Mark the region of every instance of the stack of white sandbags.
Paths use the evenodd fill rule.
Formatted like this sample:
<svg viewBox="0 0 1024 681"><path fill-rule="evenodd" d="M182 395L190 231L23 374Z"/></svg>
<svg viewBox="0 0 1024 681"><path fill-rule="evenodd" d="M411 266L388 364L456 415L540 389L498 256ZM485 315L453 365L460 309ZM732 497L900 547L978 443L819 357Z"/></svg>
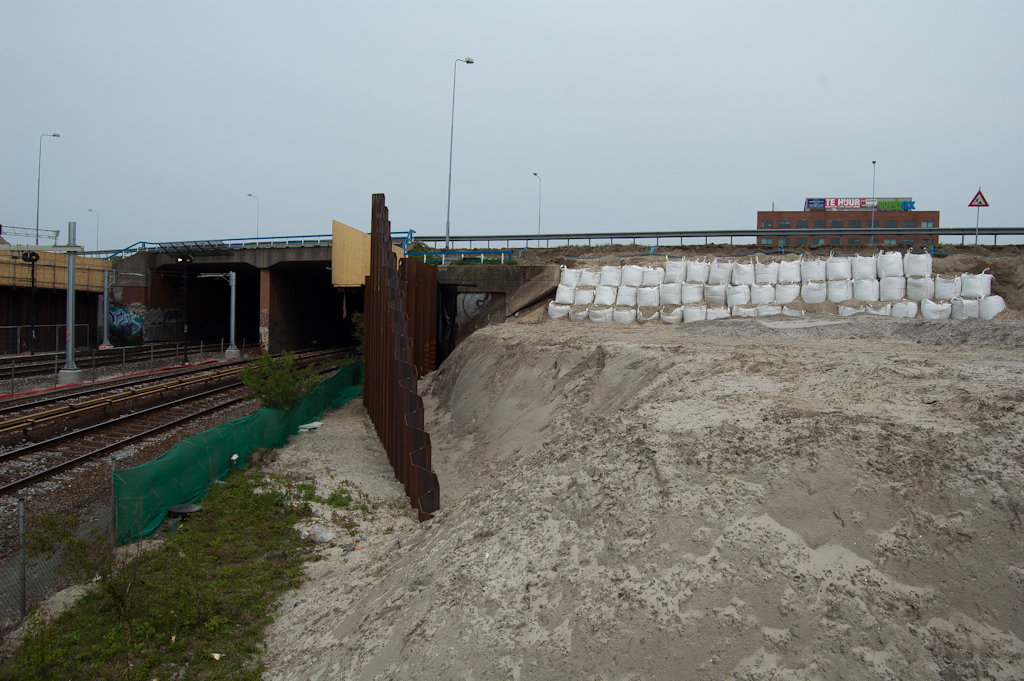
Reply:
<svg viewBox="0 0 1024 681"><path fill-rule="evenodd" d="M676 323L737 316L746 317L802 313L787 306L796 300L815 305L828 301L839 305L839 315L848 316L863 313L898 317L936 319L992 318L1006 308L1003 298L991 295L992 275L987 272L954 276L932 275L932 256L927 253L900 253L893 251L867 256L830 256L826 259L808 257L777 262L667 259L663 268L632 265L602 267L600 271L562 268L560 281L548 310L552 318L626 323L658 320Z"/></svg>
<svg viewBox="0 0 1024 681"><path fill-rule="evenodd" d="M1005 309L1005 302L1001 296L991 294L991 285L994 277L986 270L979 274L970 274L966 273L960 276L960 294L950 300L952 319L978 318L988 320L993 318Z"/></svg>
<svg viewBox="0 0 1024 681"><path fill-rule="evenodd" d="M826 262L827 294L827 299L831 302L840 303L853 298L852 260L848 257L830 255Z"/></svg>

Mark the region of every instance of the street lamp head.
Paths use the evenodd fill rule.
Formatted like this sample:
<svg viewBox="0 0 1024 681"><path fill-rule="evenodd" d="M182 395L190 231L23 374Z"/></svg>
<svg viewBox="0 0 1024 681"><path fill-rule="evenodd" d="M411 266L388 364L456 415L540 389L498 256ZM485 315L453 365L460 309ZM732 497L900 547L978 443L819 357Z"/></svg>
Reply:
<svg viewBox="0 0 1024 681"><path fill-rule="evenodd" d="M53 133L50 135L49 136L57 138L61 137L62 136L58 133Z"/></svg>
<svg viewBox="0 0 1024 681"><path fill-rule="evenodd" d="M539 177L538 173L537 172L533 172L532 174Z"/></svg>
<svg viewBox="0 0 1024 681"><path fill-rule="evenodd" d="M250 193L247 193L248 198L249 197L250 197L254 196Z"/></svg>
<svg viewBox="0 0 1024 681"><path fill-rule="evenodd" d="M474 62L474 60L470 57L466 57L463 61L468 64L473 64Z"/></svg>

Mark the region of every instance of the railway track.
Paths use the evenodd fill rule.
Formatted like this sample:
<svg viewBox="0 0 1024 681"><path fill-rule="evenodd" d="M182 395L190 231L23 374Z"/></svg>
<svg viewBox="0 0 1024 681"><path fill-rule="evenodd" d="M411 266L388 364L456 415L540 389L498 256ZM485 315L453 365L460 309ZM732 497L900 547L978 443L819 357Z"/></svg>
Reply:
<svg viewBox="0 0 1024 681"><path fill-rule="evenodd" d="M131 362L140 362L151 360L156 363L181 354L181 348L171 344L160 344L143 347L128 347L86 351L78 350L75 354L75 362L81 368L102 367ZM32 355L14 355L0 360L0 376L7 378L12 377L16 379L52 374L55 367L59 368L63 366L65 359L65 353L43 353Z"/></svg>
<svg viewBox="0 0 1024 681"><path fill-rule="evenodd" d="M129 347L76 351L75 356L76 365L86 373L89 369L149 362L151 369L164 364L173 357L176 361L184 358L184 348L178 344L167 343L150 345L139 347ZM14 380L37 376L52 375L65 364L65 352L30 355L14 355L0 360L0 386L4 378ZM203 353L202 344L190 345L189 352L197 355ZM244 357L246 349L240 348Z"/></svg>
<svg viewBox="0 0 1024 681"><path fill-rule="evenodd" d="M163 433L238 406L244 398L245 388L237 377L244 363L238 362L230 365L176 375L168 379L139 386L107 386L102 394L92 394L97 388L61 396L51 396L15 405L0 405L9 415L0 422L0 437L7 440L8 448L0 453L0 496L9 495L134 444L159 438ZM345 355L344 351L320 351L296 355L296 365L322 364ZM333 372L333 366L321 367L321 373Z"/></svg>

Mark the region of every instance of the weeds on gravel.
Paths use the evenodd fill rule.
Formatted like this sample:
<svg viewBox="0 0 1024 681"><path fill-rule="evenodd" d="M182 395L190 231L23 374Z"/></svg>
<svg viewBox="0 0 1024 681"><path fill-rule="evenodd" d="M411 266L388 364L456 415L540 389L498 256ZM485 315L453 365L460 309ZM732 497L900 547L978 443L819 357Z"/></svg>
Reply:
<svg viewBox="0 0 1024 681"><path fill-rule="evenodd" d="M341 486L330 492L326 497L318 495L314 485L309 483L294 483L281 476L271 476L268 480L276 485L288 498L297 500L305 504L308 511L312 513L311 502L330 507L330 520L350 536L359 536L360 521L373 520L380 504L364 493L350 480L342 480ZM404 504L399 501L396 507L405 509Z"/></svg>
<svg viewBox="0 0 1024 681"><path fill-rule="evenodd" d="M302 580L302 565L315 549L301 541L293 526L309 507L306 503L295 504L284 491L263 489L263 476L256 465L229 477L225 484L213 486L203 502L203 511L183 524L158 547L145 552L136 550L130 562L114 564L110 575L124 579L130 574L132 582L131 599L117 598L118 591L97 584L70 609L51 621L32 616L16 655L0 669L0 681L19 679L182 679L186 678L258 680L261 676L263 630L271 619L271 605L281 593L296 586ZM89 555L87 546L79 550Z"/></svg>
<svg viewBox="0 0 1024 681"><path fill-rule="evenodd" d="M352 496L350 491L343 487L330 492L327 497L323 497L316 494L314 485L307 483L300 483L295 486L300 499L305 502L315 502L327 505L333 507L348 507L352 502Z"/></svg>

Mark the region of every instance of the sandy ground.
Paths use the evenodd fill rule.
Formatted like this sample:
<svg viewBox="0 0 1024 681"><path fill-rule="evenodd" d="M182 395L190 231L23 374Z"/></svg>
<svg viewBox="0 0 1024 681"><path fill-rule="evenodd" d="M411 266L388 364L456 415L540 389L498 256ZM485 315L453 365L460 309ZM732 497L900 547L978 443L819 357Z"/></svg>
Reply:
<svg viewBox="0 0 1024 681"><path fill-rule="evenodd" d="M267 635L267 679L1024 679L1024 551L1021 541L1024 483L1024 322L1017 320L935 322L877 317L734 319L678 326L597 324L550 320L542 307L475 333L422 385L444 509L428 523L415 524L358 401L326 415L322 429L301 435L277 454L278 473L315 481L322 494L347 478L379 506L357 529L360 550L344 551L345 535L309 566L309 581L282 599ZM331 525L330 510L318 508L321 522Z"/></svg>

